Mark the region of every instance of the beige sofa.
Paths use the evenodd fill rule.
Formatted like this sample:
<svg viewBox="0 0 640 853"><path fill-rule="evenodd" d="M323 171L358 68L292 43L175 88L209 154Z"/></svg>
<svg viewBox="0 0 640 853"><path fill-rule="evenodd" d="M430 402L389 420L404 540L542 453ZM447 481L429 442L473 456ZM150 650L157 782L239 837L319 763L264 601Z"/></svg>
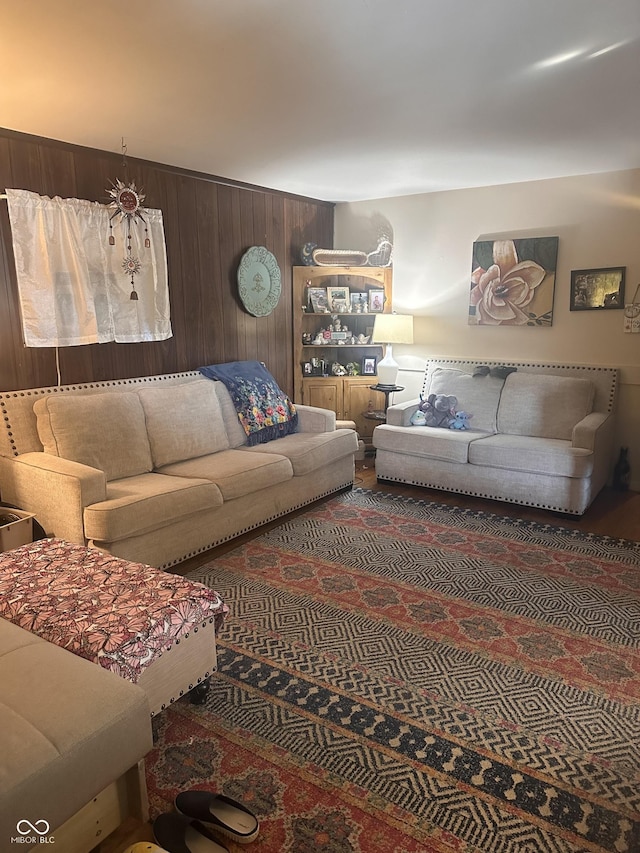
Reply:
<svg viewBox="0 0 640 853"><path fill-rule="evenodd" d="M151 717L144 689L106 670L40 638L0 618L0 660L2 749L0 759L0 851L42 849L43 842L64 853L88 853L129 815L145 821L148 816L146 790L141 760L152 747Z"/></svg>
<svg viewBox="0 0 640 853"><path fill-rule="evenodd" d="M249 447L226 386L194 372L177 374L0 393L0 482L2 500L32 512L48 534L72 542L89 544L126 559L166 568L320 498L352 486L358 435L351 429L336 429L334 412L298 405L299 432L265 444Z"/></svg>
<svg viewBox="0 0 640 853"><path fill-rule="evenodd" d="M618 373L617 369L579 365L541 364L441 358L428 361L421 397L427 399L430 393L457 397L457 409L472 413L469 430L410 425L419 400L389 407L386 424L376 427L372 440L376 450L376 475L378 480L407 483L578 515L584 512L609 479L614 459L614 407ZM506 368L516 368L505 378Z"/></svg>

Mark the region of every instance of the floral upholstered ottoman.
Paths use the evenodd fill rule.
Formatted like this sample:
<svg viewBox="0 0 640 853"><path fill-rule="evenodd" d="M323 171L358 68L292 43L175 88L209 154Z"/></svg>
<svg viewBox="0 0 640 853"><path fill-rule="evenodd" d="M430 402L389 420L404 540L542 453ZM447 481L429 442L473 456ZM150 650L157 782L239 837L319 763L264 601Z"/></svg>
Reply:
<svg viewBox="0 0 640 853"><path fill-rule="evenodd" d="M216 666L215 634L229 611L217 592L203 585L152 567L114 557L98 550L53 538L40 540L0 555L0 616L26 630L139 684L147 693L153 715L190 690L203 690Z"/></svg>

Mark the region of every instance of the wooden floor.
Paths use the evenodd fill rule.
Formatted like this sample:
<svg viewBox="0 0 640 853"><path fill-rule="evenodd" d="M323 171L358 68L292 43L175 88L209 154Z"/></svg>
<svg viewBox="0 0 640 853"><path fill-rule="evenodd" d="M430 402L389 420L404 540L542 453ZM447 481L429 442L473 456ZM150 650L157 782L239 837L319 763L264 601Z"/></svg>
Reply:
<svg viewBox="0 0 640 853"><path fill-rule="evenodd" d="M469 508L473 508L497 514L579 529L584 531L613 537L640 540L640 492L621 492L605 487L582 517L551 512L544 510L524 507L504 502L476 498L425 488L376 482L374 460L367 458L364 462L358 464L356 474L356 485L364 488Z"/></svg>
<svg viewBox="0 0 640 853"><path fill-rule="evenodd" d="M561 526L579 529L583 531L612 537L640 541L640 492L618 492L608 488L604 489L582 517L571 516L499 502L468 497L430 489L385 483L377 483L373 459L368 456L364 462L357 463L355 485L363 488L474 509ZM130 821L96 848L95 853L124 853L129 846L139 841L153 841L151 826ZM261 535L267 527L277 526L282 520L278 520L180 565L174 571L184 574L236 547L243 542Z"/></svg>

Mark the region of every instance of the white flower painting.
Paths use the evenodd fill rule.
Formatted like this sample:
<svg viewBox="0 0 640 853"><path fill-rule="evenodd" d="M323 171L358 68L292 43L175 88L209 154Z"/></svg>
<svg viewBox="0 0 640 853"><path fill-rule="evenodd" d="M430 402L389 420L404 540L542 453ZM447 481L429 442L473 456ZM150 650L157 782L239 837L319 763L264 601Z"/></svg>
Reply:
<svg viewBox="0 0 640 853"><path fill-rule="evenodd" d="M469 325L511 326L515 325L540 326L550 326L552 322L558 237L541 237L509 240L482 241L474 242L469 309Z"/></svg>

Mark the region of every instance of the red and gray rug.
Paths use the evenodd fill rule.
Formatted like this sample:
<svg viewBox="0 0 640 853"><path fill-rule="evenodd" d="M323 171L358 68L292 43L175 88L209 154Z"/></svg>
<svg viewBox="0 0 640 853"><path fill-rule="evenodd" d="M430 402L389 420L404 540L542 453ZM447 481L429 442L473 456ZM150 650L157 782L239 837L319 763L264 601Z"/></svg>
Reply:
<svg viewBox="0 0 640 853"><path fill-rule="evenodd" d="M416 853L420 851L488 851L494 853L574 853L590 851L639 852L640 848L640 543L599 537L568 529L356 489L314 508L220 558L190 576L217 589L232 610L218 640L219 669L206 704L198 707L183 699L155 719L156 746L146 761L152 816L170 809L175 794L188 788L217 790L244 801L261 819L261 834L250 848L257 853Z"/></svg>

